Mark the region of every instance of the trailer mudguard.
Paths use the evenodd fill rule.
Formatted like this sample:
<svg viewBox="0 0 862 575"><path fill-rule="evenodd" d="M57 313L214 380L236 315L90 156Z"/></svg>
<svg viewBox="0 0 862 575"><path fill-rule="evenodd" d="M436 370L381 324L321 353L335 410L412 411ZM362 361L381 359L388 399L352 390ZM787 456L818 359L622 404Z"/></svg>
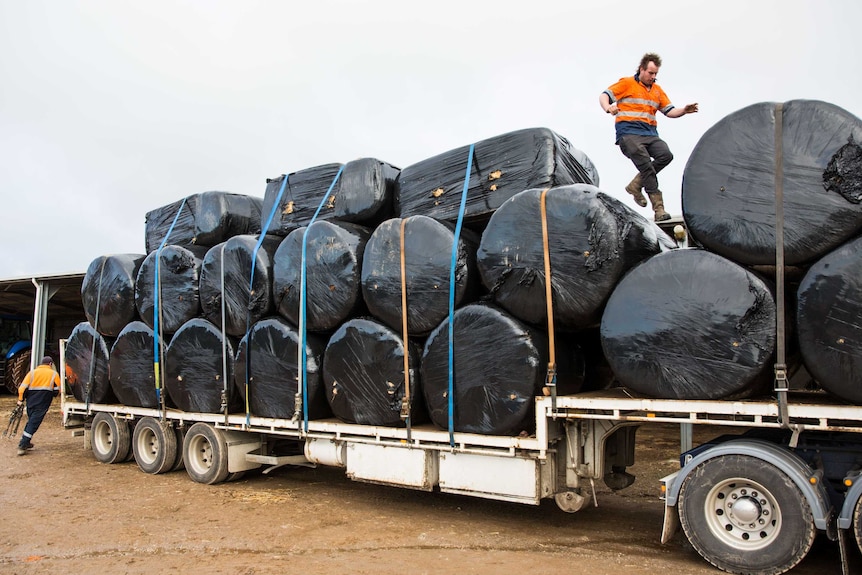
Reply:
<svg viewBox="0 0 862 575"><path fill-rule="evenodd" d="M853 515L857 502L862 496L862 475L856 477L854 482L850 489L846 493L843 505L838 517L837 523L838 529L848 529L852 527Z"/></svg>
<svg viewBox="0 0 862 575"><path fill-rule="evenodd" d="M784 447L763 440L751 439L740 439L725 442L703 451L689 461L667 485L666 500L666 507L676 507L680 489L686 478L700 463L713 458L728 455L744 455L760 459L774 466L786 474L803 493L811 509L815 525L819 530L827 530L830 517L831 507L827 493L819 480L812 484L810 478L817 477L811 468L799 457Z"/></svg>

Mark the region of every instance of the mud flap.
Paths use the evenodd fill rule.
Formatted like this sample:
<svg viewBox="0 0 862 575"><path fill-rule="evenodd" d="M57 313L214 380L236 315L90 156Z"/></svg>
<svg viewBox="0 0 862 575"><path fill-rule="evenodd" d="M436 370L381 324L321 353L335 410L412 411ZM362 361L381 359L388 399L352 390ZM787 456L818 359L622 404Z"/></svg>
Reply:
<svg viewBox="0 0 862 575"><path fill-rule="evenodd" d="M667 506L666 504L665 509L661 539L661 544L668 544L679 529L680 525L679 515L676 506Z"/></svg>
<svg viewBox="0 0 862 575"><path fill-rule="evenodd" d="M661 544L668 544L680 527L680 521L678 511L675 504L668 504L666 497L678 474L678 472L665 477L660 480L661 484L662 498L665 499L664 515L661 539Z"/></svg>

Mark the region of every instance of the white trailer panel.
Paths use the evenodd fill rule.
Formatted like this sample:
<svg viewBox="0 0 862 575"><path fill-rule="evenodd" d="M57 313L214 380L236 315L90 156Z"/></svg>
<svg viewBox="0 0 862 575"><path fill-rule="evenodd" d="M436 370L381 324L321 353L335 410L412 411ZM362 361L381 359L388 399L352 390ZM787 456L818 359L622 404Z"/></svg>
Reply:
<svg viewBox="0 0 862 575"><path fill-rule="evenodd" d="M552 486L543 480L542 468L553 467L550 463L540 463L538 459L515 457L503 457L453 452L440 452L439 457L439 483L441 491L500 500L539 505L541 498L552 495Z"/></svg>
<svg viewBox="0 0 862 575"><path fill-rule="evenodd" d="M347 476L355 480L409 487L430 492L437 483L438 473L436 451L407 447L397 447L378 444L356 443L347 443L346 468Z"/></svg>

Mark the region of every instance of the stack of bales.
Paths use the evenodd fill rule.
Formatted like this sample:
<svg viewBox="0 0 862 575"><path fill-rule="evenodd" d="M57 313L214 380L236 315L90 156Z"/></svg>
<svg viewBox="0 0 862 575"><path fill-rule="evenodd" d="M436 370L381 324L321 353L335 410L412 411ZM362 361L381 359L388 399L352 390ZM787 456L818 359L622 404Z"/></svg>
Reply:
<svg viewBox="0 0 862 575"><path fill-rule="evenodd" d="M834 105L818 101L796 100L784 103L758 103L728 115L703 135L686 164L682 188L683 214L690 233L701 249L686 249L653 257L624 277L608 302L601 326L602 343L612 369L624 385L651 396L699 399L740 397L769 389L776 350L776 302L773 288L776 260L777 192L783 194L784 272L787 282L788 362L792 370L804 365L824 389L849 401L862 402L862 294L859 234L862 229L862 121Z"/></svg>
<svg viewBox="0 0 862 575"><path fill-rule="evenodd" d="M600 190L598 174L588 157L550 129L530 129L509 133L446 152L401 169L372 158L310 168L268 180L264 198L244 200L258 208L255 217L234 216L229 209L206 220L223 222L203 232L194 211L213 199L194 196L147 214L147 253L108 256L93 260L82 289L88 320L69 340L78 399L158 406L153 366L158 348L166 404L188 411L245 412L257 417L318 419L334 416L345 422L390 426L426 421L462 432L511 435L530 429L533 397L543 393L550 360L557 364L557 393L568 394L617 382L650 396L699 399L748 396L767 386L775 345L775 301L764 258L744 262L737 254L758 251L732 235L743 232L761 242L769 223L773 186L742 183L771 180L767 127L731 116L705 135L686 167L682 206L692 234L704 248L681 249L653 223ZM785 104L785 193L827 196L849 237L860 230L828 190L810 183L829 169L842 184L860 175L851 133L858 142L858 120L827 104L795 102ZM800 293L799 317L825 315L822 308L841 296L846 315L854 313L842 285L826 304ZM832 247L842 241L813 234L798 242L809 251L787 253L789 266L812 260L811 236ZM726 190L749 198L726 199L719 209L697 207ZM841 364L858 382L858 365ZM751 141L751 149L727 144L728 140ZM853 212L852 191L839 195ZM740 176L740 161L755 174ZM611 377L595 381L604 368ZM296 396L305 399L296 413ZM754 230L748 220L763 222Z"/></svg>

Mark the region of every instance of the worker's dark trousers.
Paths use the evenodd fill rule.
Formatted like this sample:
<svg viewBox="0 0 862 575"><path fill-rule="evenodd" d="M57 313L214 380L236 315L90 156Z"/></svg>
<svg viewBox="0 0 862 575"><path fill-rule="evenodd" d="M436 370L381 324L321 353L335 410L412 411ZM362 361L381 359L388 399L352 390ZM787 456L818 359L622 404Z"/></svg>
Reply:
<svg viewBox="0 0 862 575"><path fill-rule="evenodd" d="M41 424L52 402L54 395L53 391L37 389L37 390L28 389L25 394L28 418L23 434L19 443L19 447L23 448L30 444L31 439Z"/></svg>
<svg viewBox="0 0 862 575"><path fill-rule="evenodd" d="M642 185L647 193L659 192L657 174L673 160L673 155L664 141L654 136L626 135L620 138L618 143L623 154L631 160L640 173Z"/></svg>

